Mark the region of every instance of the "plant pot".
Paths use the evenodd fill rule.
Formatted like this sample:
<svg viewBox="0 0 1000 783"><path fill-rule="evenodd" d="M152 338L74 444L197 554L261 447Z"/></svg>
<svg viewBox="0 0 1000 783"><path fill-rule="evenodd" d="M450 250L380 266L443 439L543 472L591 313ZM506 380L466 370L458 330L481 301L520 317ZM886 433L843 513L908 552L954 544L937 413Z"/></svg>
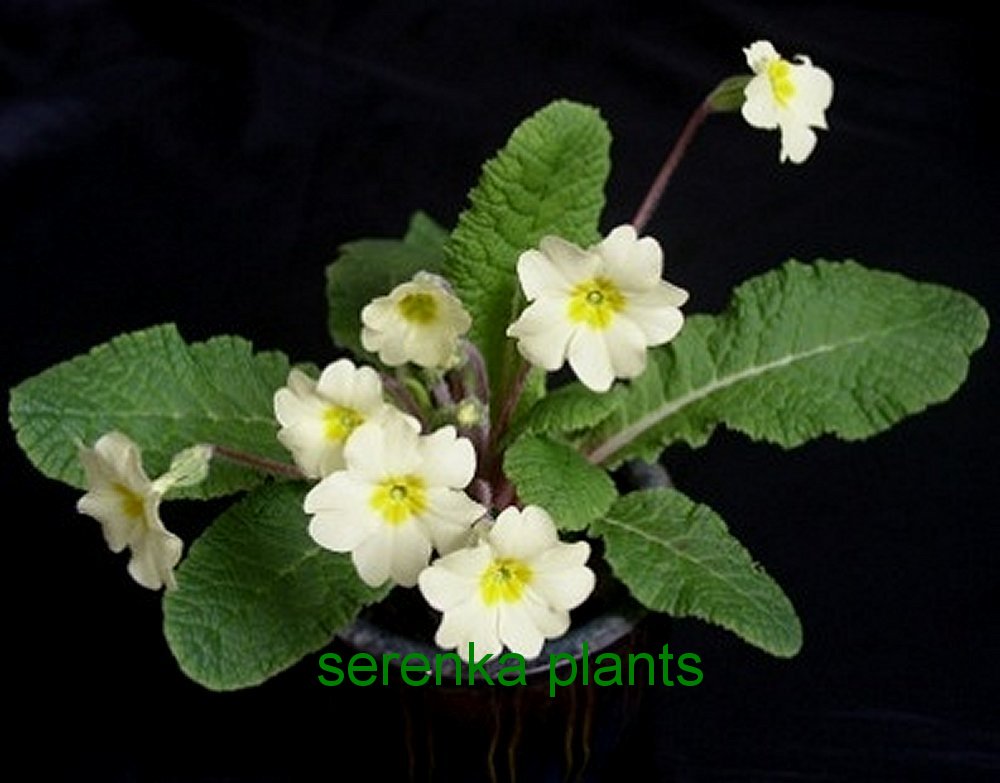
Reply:
<svg viewBox="0 0 1000 783"><path fill-rule="evenodd" d="M402 749L400 777L413 781L597 781L636 716L645 684L640 677L634 684L608 685L582 684L585 664L590 678L597 657L608 652L626 661L629 652L657 652L663 644L664 622L648 615L612 576L603 560L599 543L595 543L590 563L598 578L595 592L572 616L572 626L565 636L546 642L539 657L525 662L523 684L512 684L517 675L507 669L506 686L503 682L504 657L495 658L483 667L487 677L470 678L467 665L456 672L452 658L442 659L424 685L405 685L398 664L408 655L423 655L434 667L435 655L445 652L433 644L433 633L440 619L415 590L396 590L390 599L362 614L353 625L338 635L335 647L345 662L357 653L366 653L381 662L383 655L399 655L391 660L387 703L398 705L395 737L387 724L379 728L387 745ZM658 466L637 465L628 467L619 478L624 485L643 488L670 484L665 471Z"/></svg>

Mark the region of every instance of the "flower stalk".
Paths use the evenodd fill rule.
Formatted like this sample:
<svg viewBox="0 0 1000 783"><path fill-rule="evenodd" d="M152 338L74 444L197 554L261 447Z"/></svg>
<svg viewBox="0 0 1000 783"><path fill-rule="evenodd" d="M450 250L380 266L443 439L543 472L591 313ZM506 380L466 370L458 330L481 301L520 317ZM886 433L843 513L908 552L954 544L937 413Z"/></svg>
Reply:
<svg viewBox="0 0 1000 783"><path fill-rule="evenodd" d="M697 132L713 110L710 100L706 98L698 106L690 116L662 165L634 217L632 223L637 233L641 233L655 212L665 190Z"/></svg>
<svg viewBox="0 0 1000 783"><path fill-rule="evenodd" d="M255 470L259 472L278 477L300 480L307 477L299 467L282 462L217 444L211 445L213 456L217 456L229 462Z"/></svg>

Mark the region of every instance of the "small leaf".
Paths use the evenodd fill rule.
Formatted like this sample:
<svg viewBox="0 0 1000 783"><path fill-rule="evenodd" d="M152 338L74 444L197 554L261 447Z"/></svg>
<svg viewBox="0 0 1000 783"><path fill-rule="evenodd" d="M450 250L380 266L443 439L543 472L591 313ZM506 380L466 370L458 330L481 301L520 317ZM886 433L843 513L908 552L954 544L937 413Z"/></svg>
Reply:
<svg viewBox="0 0 1000 783"><path fill-rule="evenodd" d="M164 593L164 629L167 641L182 670L192 679L213 690L230 690L257 685L330 642L334 633L350 624L362 608L386 595L387 589L372 590L362 583L348 557L318 547L307 534L308 518L301 508L306 486L287 483L263 485L228 510L196 541L177 571L178 589Z"/></svg>
<svg viewBox="0 0 1000 783"><path fill-rule="evenodd" d="M376 357L363 349L360 338L362 309L374 299L388 294L397 286L412 279L417 272L424 271L435 273L440 271L442 261L440 255L428 247L426 234L421 234L419 240L410 241L377 239L360 240L344 245L337 260L327 267L328 328L333 339L338 345L351 351L365 362L378 363Z"/></svg>
<svg viewBox="0 0 1000 783"><path fill-rule="evenodd" d="M605 471L588 462L583 456L569 445L557 442L543 436L526 436L515 442L506 452L504 460L504 471L514 483L521 501L543 507L552 517L561 530L581 530L609 509L617 497L617 491L613 481Z"/></svg>
<svg viewBox="0 0 1000 783"><path fill-rule="evenodd" d="M187 345L173 325L163 325L117 337L84 355L54 366L12 389L9 412L18 442L34 465L46 476L83 488L85 478L77 457L76 439L88 445L110 430L120 430L142 448L144 466L152 478L166 471L174 454L193 445L203 443L219 444L290 464L288 454L276 439L277 424L273 412L273 394L287 379L289 365L282 353L253 353L252 344L238 337L218 337L202 343ZM172 494L188 497L214 497L254 486L264 480L260 474L231 464L213 462L207 480Z"/></svg>
<svg viewBox="0 0 1000 783"><path fill-rule="evenodd" d="M604 537L606 557L616 577L626 585L637 600L650 609L678 617L693 616L728 629L750 643L774 655L788 658L798 653L802 643L801 625L791 604L780 588L752 559L748 552L728 531L722 519L707 506L696 504L675 489L657 489L631 493L619 499L603 518L592 525L591 531Z"/></svg>
<svg viewBox="0 0 1000 783"><path fill-rule="evenodd" d="M449 237L449 232L425 213L421 211L417 211L412 215L403 241L409 245L423 250L439 259L435 267L440 267L440 259L443 259L444 246Z"/></svg>
<svg viewBox="0 0 1000 783"><path fill-rule="evenodd" d="M471 207L462 214L446 248L445 273L474 319L470 337L483 354L490 381L493 416L503 407L497 401L506 399L520 363L512 341L506 337L506 328L517 318L523 302L516 273L516 262L521 253L533 247L546 235L557 235L586 246L598 239L598 221L604 202L603 187L609 171L610 133L595 109L566 101L557 101L523 122L514 132L505 148L485 165L479 184L470 195Z"/></svg>
<svg viewBox="0 0 1000 783"><path fill-rule="evenodd" d="M664 447L679 440L700 447L720 423L754 438L791 448L826 433L854 441L883 431L903 418L950 398L967 376L970 355L984 343L988 323L986 313L970 296L941 286L915 282L896 274L867 269L853 262L817 262L807 265L792 261L778 269L744 283L735 292L731 305L721 316L692 316L675 342L650 352L649 368L625 390L620 407L597 428L587 451L592 459L611 468L632 457L654 461Z"/></svg>
<svg viewBox="0 0 1000 783"><path fill-rule="evenodd" d="M516 424L515 431L519 434L541 433L564 435L575 433L595 427L610 415L620 403L621 388L615 386L607 393L596 393L575 382L558 387L536 402Z"/></svg>

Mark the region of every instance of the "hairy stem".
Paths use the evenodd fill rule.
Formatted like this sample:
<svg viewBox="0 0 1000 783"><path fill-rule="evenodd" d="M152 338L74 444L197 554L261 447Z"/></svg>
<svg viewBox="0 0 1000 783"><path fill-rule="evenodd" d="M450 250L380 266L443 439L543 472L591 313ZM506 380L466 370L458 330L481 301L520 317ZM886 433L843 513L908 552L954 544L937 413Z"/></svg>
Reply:
<svg viewBox="0 0 1000 783"><path fill-rule="evenodd" d="M384 373L380 373L383 387L400 407L418 419L421 423L425 423L425 418L424 413L420 406L404 383L394 376Z"/></svg>
<svg viewBox="0 0 1000 783"><path fill-rule="evenodd" d="M632 221L637 233L640 233L652 217L669 182L684 156L687 149L701 125L713 110L707 97L692 113L654 180Z"/></svg>
<svg viewBox="0 0 1000 783"><path fill-rule="evenodd" d="M298 479L307 478L298 467L272 459L226 447L221 445L214 444L211 446L213 456L217 456L235 464L250 468L262 473L289 478Z"/></svg>

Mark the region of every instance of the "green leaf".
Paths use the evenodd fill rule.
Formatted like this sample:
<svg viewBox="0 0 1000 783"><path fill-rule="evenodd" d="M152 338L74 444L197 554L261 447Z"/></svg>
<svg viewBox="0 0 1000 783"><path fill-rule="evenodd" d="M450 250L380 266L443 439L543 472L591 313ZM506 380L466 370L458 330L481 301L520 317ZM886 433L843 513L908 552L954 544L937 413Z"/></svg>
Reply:
<svg viewBox="0 0 1000 783"><path fill-rule="evenodd" d="M603 518L592 525L591 531L605 538L605 556L615 574L645 607L678 617L693 616L728 629L750 643L774 655L787 658L796 654L802 646L802 629L793 607L778 585L757 565L715 512L670 488L635 492L620 498Z"/></svg>
<svg viewBox="0 0 1000 783"><path fill-rule="evenodd" d="M825 433L847 440L863 439L888 428L903 418L951 397L967 376L970 355L983 344L988 326L986 312L968 295L937 285L914 282L897 274L867 269L853 262L790 263L739 286L727 311L718 317L692 316L675 342L651 352L648 370L626 390L621 406L598 427L588 452L593 460L612 467L635 456L652 462L664 447L679 440L698 447L706 442L717 425L724 424L753 438L792 448Z"/></svg>
<svg viewBox="0 0 1000 783"><path fill-rule="evenodd" d="M522 123L514 132L505 148L485 165L479 184L470 194L471 207L462 214L446 248L445 273L474 319L470 336L484 356L490 380L494 416L502 407L497 401L506 399L521 361L505 331L519 314L523 301L516 273L516 262L521 253L533 247L546 235L557 235L582 245L590 245L598 239L598 220L604 204L603 187L609 172L610 133L595 109L566 101L554 102Z"/></svg>
<svg viewBox="0 0 1000 783"><path fill-rule="evenodd" d="M594 428L610 415L620 403L621 387L614 387L607 393L594 392L575 382L557 388L536 402L516 424L514 430L518 434L543 433L561 435L566 435Z"/></svg>
<svg viewBox="0 0 1000 783"><path fill-rule="evenodd" d="M615 483L605 471L589 462L577 451L567 444L557 442L543 436L526 436L515 442L505 453L504 470L515 486L521 501L543 507L552 517L558 527L565 530L581 530L608 510L617 498Z"/></svg>
<svg viewBox="0 0 1000 783"><path fill-rule="evenodd" d="M363 349L360 338L361 326L361 310L374 299L389 294L397 285L410 281L418 271L439 272L442 264L440 253L430 249L428 235L421 228L411 240L372 239L360 240L342 246L338 259L327 267L328 328L334 341L369 363L377 363L377 358Z"/></svg>
<svg viewBox="0 0 1000 783"><path fill-rule="evenodd" d="M175 453L200 442L217 444L291 464L288 454L276 439L277 424L273 412L273 392L286 383L289 367L284 355L274 352L254 353L250 343L238 337L217 337L202 343L187 344L173 325L163 325L117 337L86 354L52 367L11 390L10 415L21 448L42 474L81 488L86 483L77 455L77 440L89 445L106 432L117 429L132 438L142 449L144 466L152 478L166 471ZM253 486L263 481L259 473L214 460L206 481L173 493L185 497L213 497Z"/></svg>
<svg viewBox="0 0 1000 783"><path fill-rule="evenodd" d="M364 606L385 596L387 589L374 590L361 583L348 556L319 548L307 534L308 519L301 506L307 488L300 484L285 483L264 485L230 508L196 541L177 571L178 589L164 593L164 629L167 641L182 670L192 679L213 690L230 690L257 685L330 642L334 633L350 624Z"/></svg>
<svg viewBox="0 0 1000 783"><path fill-rule="evenodd" d="M449 232L425 213L417 210L411 217L408 228L403 240L406 244L422 249L438 258L437 266L439 267L443 258L445 244L449 237Z"/></svg>

